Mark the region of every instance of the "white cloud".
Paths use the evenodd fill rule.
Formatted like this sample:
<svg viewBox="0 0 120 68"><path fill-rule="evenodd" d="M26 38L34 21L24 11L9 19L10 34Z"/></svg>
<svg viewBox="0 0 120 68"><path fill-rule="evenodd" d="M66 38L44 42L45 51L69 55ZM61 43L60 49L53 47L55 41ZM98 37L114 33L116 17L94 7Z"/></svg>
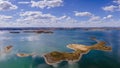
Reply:
<svg viewBox="0 0 120 68"><path fill-rule="evenodd" d="M42 22L46 23L44 22L48 23L53 22L61 22L62 20L62 22L67 20L68 22L68 20L71 21L72 19L72 21L74 20L70 17L66 15L65 15L58 17L55 16L49 13L45 14L41 13L43 12L37 11L28 11L20 13L21 19L18 19L18 21L22 21L20 20L25 21L31 21L44 23Z"/></svg>
<svg viewBox="0 0 120 68"><path fill-rule="evenodd" d="M45 14L41 13L43 12L37 11L25 11L27 12L20 13L21 18L16 21L21 24L21 22L24 24L26 24L30 26L37 26L41 27L42 26L49 27L53 26L51 27L56 27L58 23L59 26L63 25L62 26L67 23L74 23L77 21L75 20L74 19L70 17L65 15L58 17L55 16L49 13Z"/></svg>
<svg viewBox="0 0 120 68"><path fill-rule="evenodd" d="M0 1L0 11L13 10L17 9L18 7L17 6L12 4L11 2L7 1Z"/></svg>
<svg viewBox="0 0 120 68"><path fill-rule="evenodd" d="M120 5L118 5L118 11L120 11Z"/></svg>
<svg viewBox="0 0 120 68"><path fill-rule="evenodd" d="M112 2L119 4L120 4L120 0L115 0Z"/></svg>
<svg viewBox="0 0 120 68"><path fill-rule="evenodd" d="M62 20L68 17L65 15L60 17L59 16L58 20Z"/></svg>
<svg viewBox="0 0 120 68"><path fill-rule="evenodd" d="M27 12L22 12L21 11L20 16L34 16L34 17L42 14L42 12L36 11L25 11Z"/></svg>
<svg viewBox="0 0 120 68"><path fill-rule="evenodd" d="M113 12L114 11L120 11L120 0L113 0L113 3L117 4L115 5L111 4L113 5L103 7L101 8L105 11L109 11Z"/></svg>
<svg viewBox="0 0 120 68"><path fill-rule="evenodd" d="M91 21L95 21L100 20L100 17L98 16L93 16L88 20Z"/></svg>
<svg viewBox="0 0 120 68"><path fill-rule="evenodd" d="M75 11L75 16L92 16L92 13L88 12L79 12Z"/></svg>
<svg viewBox="0 0 120 68"><path fill-rule="evenodd" d="M58 17L53 15L49 13L46 14L39 11L24 11L26 12L21 12L20 14L20 18L17 19L16 23L13 23L12 26L17 26L15 27L19 26L19 27L23 26L21 27L25 26L26 28L26 26L31 27L35 27L33 26L40 27L51 27L66 26L70 24L68 23L74 23L78 22L74 19L66 15L65 15Z"/></svg>
<svg viewBox="0 0 120 68"><path fill-rule="evenodd" d="M24 20L28 21L26 20L30 21L34 21L37 20L35 21L42 20L46 20L51 21L56 19L56 17L48 13L49 14L43 14L42 12L38 11L28 11L21 13L20 16L25 19L22 20Z"/></svg>
<svg viewBox="0 0 120 68"><path fill-rule="evenodd" d="M102 8L104 11L111 11L112 12L116 10L117 6L111 5L110 6L106 6Z"/></svg>
<svg viewBox="0 0 120 68"><path fill-rule="evenodd" d="M8 0L0 0L0 2L3 1L10 1Z"/></svg>
<svg viewBox="0 0 120 68"><path fill-rule="evenodd" d="M85 17L89 17L90 18L89 21L93 21L100 20L100 17L93 14L89 12L79 12L75 11L75 16Z"/></svg>
<svg viewBox="0 0 120 68"><path fill-rule="evenodd" d="M28 1L24 2L18 2L18 4L30 4L30 2L26 2Z"/></svg>
<svg viewBox="0 0 120 68"><path fill-rule="evenodd" d="M20 18L16 19L18 20L14 22L6 22L4 21L0 22L0 27L90 27L95 26L99 27L104 26L110 26L106 24L111 24L112 23L112 26L120 26L117 22L116 24L114 20L114 22L107 23L106 22L106 20L103 24L102 21L104 20L100 18L100 17L93 14L89 12L87 12L91 14L85 15L84 14L81 16L86 16L90 18L91 19L89 19L85 21L78 21L73 18L69 16L65 15L58 17L49 13L43 13L39 11L24 11L26 12L21 12L20 14ZM9 19L13 18L10 16L6 16L2 15L4 16L1 15L1 19L4 18ZM109 15L104 18L112 18L112 15ZM32 39L30 38L29 38L27 39ZM108 20L107 22L109 22ZM119 25L116 25L117 24Z"/></svg>
<svg viewBox="0 0 120 68"><path fill-rule="evenodd" d="M21 22L14 22L16 23L11 22L7 23L9 22L0 22L0 27L120 27L120 23L119 25L120 20L116 20L118 21L114 20L102 21L103 20L91 21L74 21L74 19L69 17L68 20L64 21L65 22L60 22L60 21L56 23L57 22L50 22L52 21L47 22L43 21L44 22L39 22L40 20L35 22L33 21L29 21L29 24L25 23L27 22L25 21L24 20L23 23L21 18Z"/></svg>
<svg viewBox="0 0 120 68"><path fill-rule="evenodd" d="M50 8L62 6L63 0L42 0L40 1L36 1L38 2L32 1L31 2L32 5L30 6L33 7L43 8L41 9L46 8Z"/></svg>
<svg viewBox="0 0 120 68"><path fill-rule="evenodd" d="M0 20L7 20L12 19L12 16L0 15Z"/></svg>
<svg viewBox="0 0 120 68"><path fill-rule="evenodd" d="M110 19L114 16L113 15L109 15L105 17L103 17L104 21L106 19Z"/></svg>

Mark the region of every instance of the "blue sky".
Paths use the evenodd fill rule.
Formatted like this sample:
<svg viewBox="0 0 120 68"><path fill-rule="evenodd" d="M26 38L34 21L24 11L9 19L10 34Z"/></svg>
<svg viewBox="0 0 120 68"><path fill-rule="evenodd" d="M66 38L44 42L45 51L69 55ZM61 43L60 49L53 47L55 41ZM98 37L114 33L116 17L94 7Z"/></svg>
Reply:
<svg viewBox="0 0 120 68"><path fill-rule="evenodd" d="M120 0L0 0L0 27L120 27Z"/></svg>

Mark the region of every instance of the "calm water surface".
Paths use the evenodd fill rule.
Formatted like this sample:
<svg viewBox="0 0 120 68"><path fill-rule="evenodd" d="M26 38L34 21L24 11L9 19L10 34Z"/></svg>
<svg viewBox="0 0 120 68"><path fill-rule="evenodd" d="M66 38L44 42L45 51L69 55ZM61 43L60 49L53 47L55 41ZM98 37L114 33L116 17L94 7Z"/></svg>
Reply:
<svg viewBox="0 0 120 68"><path fill-rule="evenodd" d="M27 33L14 34L7 32L9 31L0 31L0 52L5 46L9 45L13 45L14 47L11 53L9 54L0 54L0 68L120 68L120 31L116 30L98 31L89 31L81 30L77 29L79 30L55 30L53 34L45 34ZM100 40L106 41L108 46L112 46L113 50L112 52L108 52L93 50L88 53L89 54L83 55L83 56L80 61L76 63L70 64L66 62L63 62L57 65L51 66L46 64L44 60L41 56L46 53L53 51L59 51L68 52L72 52L72 50L67 48L66 49L66 45L74 43L79 44L92 45L96 43L96 42L90 39L90 37L95 37L99 39ZM37 53L38 55L39 56L30 57L26 57L22 58L18 57L15 55L17 53Z"/></svg>

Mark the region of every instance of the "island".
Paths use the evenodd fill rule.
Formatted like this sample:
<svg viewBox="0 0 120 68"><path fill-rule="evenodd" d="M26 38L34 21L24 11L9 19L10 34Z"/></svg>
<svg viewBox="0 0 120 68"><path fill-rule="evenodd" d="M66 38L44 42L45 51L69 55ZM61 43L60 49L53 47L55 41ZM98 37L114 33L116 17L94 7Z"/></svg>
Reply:
<svg viewBox="0 0 120 68"><path fill-rule="evenodd" d="M18 34L21 32L17 31L11 31L8 33L13 33Z"/></svg>
<svg viewBox="0 0 120 68"><path fill-rule="evenodd" d="M1 48L0 52L0 56L5 54L9 54L11 51L13 47L12 45L8 45L10 46L6 46L2 48Z"/></svg>
<svg viewBox="0 0 120 68"><path fill-rule="evenodd" d="M26 57L31 56L31 54L19 53L15 54L20 57Z"/></svg>
<svg viewBox="0 0 120 68"><path fill-rule="evenodd" d="M94 50L110 51L112 50L112 47L108 46L105 46L106 42L102 41L100 42L98 42L98 43L91 46L89 46L78 44L71 44L67 45L67 47L74 50L72 53L66 52L64 52L54 51L43 55L44 58L46 63L50 65L51 65L62 62L62 61L75 62L79 61L81 58L83 54L87 54L89 51Z"/></svg>
<svg viewBox="0 0 120 68"><path fill-rule="evenodd" d="M10 46L6 46L4 49L4 53L8 53L11 52L11 51L13 47L12 45L8 45Z"/></svg>
<svg viewBox="0 0 120 68"><path fill-rule="evenodd" d="M51 33L52 35L53 31L47 30L25 30L22 32L27 33L39 33L37 34L46 33Z"/></svg>
<svg viewBox="0 0 120 68"><path fill-rule="evenodd" d="M17 53L16 56L21 57L27 57L32 56L36 56L37 54L33 52L34 53Z"/></svg>

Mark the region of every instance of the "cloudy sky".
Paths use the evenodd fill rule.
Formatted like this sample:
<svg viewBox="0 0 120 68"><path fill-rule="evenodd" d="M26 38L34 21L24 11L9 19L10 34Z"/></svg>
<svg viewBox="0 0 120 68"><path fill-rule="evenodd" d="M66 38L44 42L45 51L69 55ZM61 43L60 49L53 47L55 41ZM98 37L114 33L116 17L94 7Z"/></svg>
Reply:
<svg viewBox="0 0 120 68"><path fill-rule="evenodd" d="M0 27L120 27L120 0L0 0Z"/></svg>

